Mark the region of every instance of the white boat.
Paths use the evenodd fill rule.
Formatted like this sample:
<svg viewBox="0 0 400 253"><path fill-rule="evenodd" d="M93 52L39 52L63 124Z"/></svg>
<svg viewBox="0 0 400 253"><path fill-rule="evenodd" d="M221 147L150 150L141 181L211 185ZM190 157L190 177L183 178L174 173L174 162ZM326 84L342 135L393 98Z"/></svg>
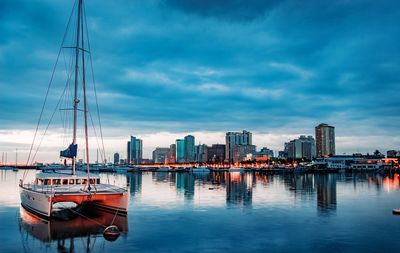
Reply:
<svg viewBox="0 0 400 253"><path fill-rule="evenodd" d="M244 172L244 168L240 167L232 167L227 171L232 172Z"/></svg>
<svg viewBox="0 0 400 253"><path fill-rule="evenodd" d="M68 171L53 170L37 174L33 182L29 183L24 182L26 174L19 184L20 192L21 204L25 209L45 217L51 217L55 215L63 203L73 203L77 206L88 204L104 209L110 210L122 214L126 214L128 210L129 192L126 188L122 188L111 184L105 184L101 182L99 176L90 173L88 133L87 105L86 88L85 65L84 55L90 50L90 47L85 49L84 37L87 33L84 23L86 19L84 16L83 0L78 0L77 6L73 6L77 13L75 40L76 44L73 47L62 44L61 47L73 49L75 65L73 73L75 74L74 85L74 95L72 101L71 116L73 116L73 129L72 142L67 149L60 152L60 156L64 161L64 168L72 168ZM83 112L84 124L85 140L86 172L77 171L77 156L78 152L77 135L77 111ZM83 108L79 108L80 99L83 99ZM70 20L66 28L69 29ZM77 97L79 93L81 97Z"/></svg>
<svg viewBox="0 0 400 253"><path fill-rule="evenodd" d="M210 169L206 167L202 166L198 167L195 167L191 168L191 172L196 173L209 173L210 171Z"/></svg>

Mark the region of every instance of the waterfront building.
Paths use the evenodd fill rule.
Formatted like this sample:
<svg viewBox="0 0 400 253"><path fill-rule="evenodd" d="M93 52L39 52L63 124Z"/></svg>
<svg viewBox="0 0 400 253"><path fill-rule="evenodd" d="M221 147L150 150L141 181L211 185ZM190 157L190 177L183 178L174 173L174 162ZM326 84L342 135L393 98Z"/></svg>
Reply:
<svg viewBox="0 0 400 253"><path fill-rule="evenodd" d="M212 146L207 148L207 161L213 163L223 163L225 158L225 146L227 145L221 144L213 144Z"/></svg>
<svg viewBox="0 0 400 253"><path fill-rule="evenodd" d="M232 147L233 163L238 163L247 160L252 160L256 151L256 146L254 145L236 145Z"/></svg>
<svg viewBox="0 0 400 253"><path fill-rule="evenodd" d="M257 155L261 156L265 156L274 157L274 153L273 150L266 148L268 147L263 147L258 153L257 151Z"/></svg>
<svg viewBox="0 0 400 253"><path fill-rule="evenodd" d="M133 136L132 135L129 142L128 140L127 151L127 156L128 164L140 164L142 159L143 149L143 145L142 140L137 138Z"/></svg>
<svg viewBox="0 0 400 253"><path fill-rule="evenodd" d="M225 161L229 163L233 163L234 161L234 155L233 151L235 147L235 146L242 145L252 145L252 133L249 132L245 130L241 131L243 132L227 132L226 135L225 157Z"/></svg>
<svg viewBox="0 0 400 253"><path fill-rule="evenodd" d="M119 153L114 153L114 164L119 164L120 157Z"/></svg>
<svg viewBox="0 0 400 253"><path fill-rule="evenodd" d="M176 163L184 163L185 161L185 141L182 139L177 139L176 142Z"/></svg>
<svg viewBox="0 0 400 253"><path fill-rule="evenodd" d="M316 145L316 153L317 157L319 157L330 156L335 155L335 129L334 127L324 123L322 123L315 127Z"/></svg>
<svg viewBox="0 0 400 253"><path fill-rule="evenodd" d="M300 159L304 158L308 160L312 160L316 156L315 141L313 137L311 136L307 136L302 135L297 139L291 140L288 144L288 158L296 159Z"/></svg>
<svg viewBox="0 0 400 253"><path fill-rule="evenodd" d="M170 149L168 160L168 163L176 163L176 144L171 144L169 149Z"/></svg>
<svg viewBox="0 0 400 253"><path fill-rule="evenodd" d="M208 156L207 149L208 151L208 146L205 144L195 145L195 161L200 163L204 163L207 162L208 159L207 154Z"/></svg>
<svg viewBox="0 0 400 253"><path fill-rule="evenodd" d="M185 162L189 163L195 161L195 137L191 135L188 135L184 137L184 156Z"/></svg>
<svg viewBox="0 0 400 253"><path fill-rule="evenodd" d="M152 154L153 160L154 163L159 164L164 164L168 162L168 156L170 152L170 150L169 148L165 148L157 147L153 152Z"/></svg>
<svg viewBox="0 0 400 253"><path fill-rule="evenodd" d="M388 150L387 153L387 158L395 158L400 157L400 151L392 150Z"/></svg>
<svg viewBox="0 0 400 253"><path fill-rule="evenodd" d="M127 159L126 164L129 164L131 160L131 143L129 140L127 143Z"/></svg>

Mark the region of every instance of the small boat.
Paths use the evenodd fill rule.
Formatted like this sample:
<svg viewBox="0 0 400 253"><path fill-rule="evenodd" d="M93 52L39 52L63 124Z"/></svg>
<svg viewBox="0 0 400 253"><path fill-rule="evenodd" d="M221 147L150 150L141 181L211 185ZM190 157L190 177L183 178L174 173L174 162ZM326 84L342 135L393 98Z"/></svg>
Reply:
<svg viewBox="0 0 400 253"><path fill-rule="evenodd" d="M395 215L400 215L400 208L396 208L398 209L393 209L392 213Z"/></svg>
<svg viewBox="0 0 400 253"><path fill-rule="evenodd" d="M157 170L157 172L169 172L170 170L170 168L168 167L159 167Z"/></svg>
<svg viewBox="0 0 400 253"><path fill-rule="evenodd" d="M227 171L232 172L244 172L244 169L241 167L232 167Z"/></svg>
<svg viewBox="0 0 400 253"><path fill-rule="evenodd" d="M202 166L200 167L195 167L191 168L191 172L194 173L209 173L210 171L210 169L206 167Z"/></svg>

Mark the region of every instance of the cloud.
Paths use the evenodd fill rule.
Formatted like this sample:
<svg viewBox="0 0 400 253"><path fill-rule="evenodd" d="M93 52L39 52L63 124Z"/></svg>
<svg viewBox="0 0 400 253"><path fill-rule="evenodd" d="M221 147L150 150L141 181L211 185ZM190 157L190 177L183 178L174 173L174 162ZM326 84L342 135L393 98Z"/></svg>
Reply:
<svg viewBox="0 0 400 253"><path fill-rule="evenodd" d="M319 1L185 1L170 0L136 1L116 0L99 4L87 0L86 7L95 76L102 120L106 129L119 129L120 135L197 132L208 131L218 133L231 130L248 129L255 132L266 132L278 135L308 133L313 134L313 127L322 121L336 126L337 136L373 136L386 136L385 140L399 136L400 104L397 95L400 91L400 52L397 22L400 16L400 10L398 1L337 1L333 2ZM3 1L0 10L0 130L31 130L35 128L58 49L72 5L71 1L35 1ZM46 124L65 85L65 66L69 66L71 60L67 50L63 50L43 120ZM63 124L58 110L51 126L58 129ZM94 117L96 107L93 97L93 89L90 85L90 107ZM62 106L68 106L72 100L65 98ZM371 149L377 142L368 142L366 148ZM92 84L90 74L87 83ZM11 147L9 142L3 146Z"/></svg>

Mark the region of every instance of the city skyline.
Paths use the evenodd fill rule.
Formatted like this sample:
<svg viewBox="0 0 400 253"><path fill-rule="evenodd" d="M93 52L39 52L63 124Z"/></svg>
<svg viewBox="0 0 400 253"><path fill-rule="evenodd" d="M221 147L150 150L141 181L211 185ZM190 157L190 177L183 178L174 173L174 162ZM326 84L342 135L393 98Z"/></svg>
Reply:
<svg viewBox="0 0 400 253"><path fill-rule="evenodd" d="M110 159L115 151L123 154L126 136L136 135L146 143L143 156L148 158L156 146L168 146L176 139L189 134L196 136L196 141L204 144L223 143L225 132L247 129L259 137L253 143L259 147L267 146L275 150L281 150L283 143L303 135L313 135L313 127L322 122L334 125L336 129L336 154L378 150L400 149L399 115L400 105L397 96L400 80L397 74L400 70L397 26L398 4L395 0L378 3L374 1L326 3L304 2L301 6L295 1L252 1L246 9L243 2L235 4L222 1L205 1L201 4L171 0L163 1L119 1L98 3L87 1L88 28L91 36L94 66L107 154ZM4 1L0 13L4 21L0 25L0 31L3 35L0 41L0 88L2 92L0 103L0 151L11 154L18 148L20 160L24 160L31 144L37 120L63 31L58 28L64 26L69 15L70 1L40 1L36 3L21 1ZM56 124L51 127L38 155L39 161L58 161L57 151L65 148L60 141L63 130ZM96 159L95 140L91 138L91 161ZM43 8L52 14L43 15Z"/></svg>

